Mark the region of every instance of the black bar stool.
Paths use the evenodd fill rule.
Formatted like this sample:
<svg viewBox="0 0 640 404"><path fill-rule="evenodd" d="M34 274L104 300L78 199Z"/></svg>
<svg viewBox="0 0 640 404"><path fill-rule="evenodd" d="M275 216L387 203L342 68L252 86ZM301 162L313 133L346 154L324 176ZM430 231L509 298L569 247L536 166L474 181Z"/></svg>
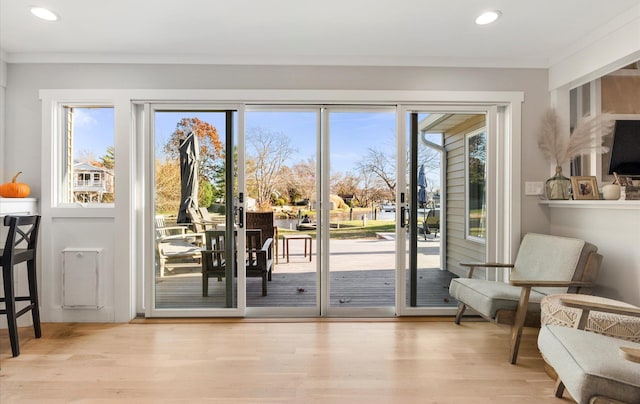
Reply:
<svg viewBox="0 0 640 404"><path fill-rule="evenodd" d="M6 314L11 347L14 358L19 355L19 347L17 323L17 318L29 311L32 313L33 325L36 339L41 337L41 331L36 276L36 267L37 245L40 218L39 214L31 216L5 216L4 225L9 227L4 249L0 249L0 263L4 287L4 297L0 298L0 302L5 302L5 308L0 310L0 314ZM15 296L14 283L14 266L26 261L29 291L29 296ZM16 312L16 303L20 301L29 301L28 305ZM27 245L20 245L23 241Z"/></svg>

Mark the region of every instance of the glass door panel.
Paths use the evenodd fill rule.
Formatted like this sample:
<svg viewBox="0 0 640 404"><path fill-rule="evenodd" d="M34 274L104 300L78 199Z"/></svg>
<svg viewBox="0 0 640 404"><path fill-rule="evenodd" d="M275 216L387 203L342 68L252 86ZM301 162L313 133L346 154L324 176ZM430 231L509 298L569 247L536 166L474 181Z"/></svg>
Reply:
<svg viewBox="0 0 640 404"><path fill-rule="evenodd" d="M396 109L341 110L331 107L328 111L328 121L330 182L327 204L328 219L323 228L328 230L329 234L327 273L329 289L329 309L370 308L395 308L396 277L395 272L396 249L395 245L396 209Z"/></svg>
<svg viewBox="0 0 640 404"><path fill-rule="evenodd" d="M483 262L485 257L483 240L470 236L467 231L469 220L467 200L475 201L484 190L484 181L468 167L477 168L479 164L469 164L467 136L486 126L484 113L452 113L418 111L407 113L406 145L408 153L406 180L407 201L409 208L407 235L406 277L407 283L406 308L454 308L458 303L447 293L450 280L457 275L452 269L458 267L460 262ZM468 186L469 179L474 185L473 189ZM475 216L479 212L472 209Z"/></svg>
<svg viewBox="0 0 640 404"><path fill-rule="evenodd" d="M318 167L319 109L275 107L269 108L246 111L246 163L245 167L247 199L246 204L246 230L262 227L263 234L273 238L273 267L267 295L263 296L251 283L259 283L259 279L247 278L247 308L269 308L271 313L286 311L292 313L291 308L304 308L297 314L319 315L318 260L317 248L318 222Z"/></svg>
<svg viewBox="0 0 640 404"><path fill-rule="evenodd" d="M236 276L237 261L228 257L237 257L234 230L234 198L237 194L237 189L234 120L238 118L235 111L179 110L158 110L153 113L153 136L155 148L155 201L155 267L153 284L155 309L191 309L238 308L238 282Z"/></svg>

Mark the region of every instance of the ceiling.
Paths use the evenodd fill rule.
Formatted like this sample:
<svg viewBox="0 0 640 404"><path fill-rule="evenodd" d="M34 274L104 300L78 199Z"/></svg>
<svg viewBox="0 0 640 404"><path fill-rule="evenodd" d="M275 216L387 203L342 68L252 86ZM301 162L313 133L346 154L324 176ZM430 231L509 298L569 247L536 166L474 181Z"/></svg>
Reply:
<svg viewBox="0 0 640 404"><path fill-rule="evenodd" d="M548 67L625 24L625 17L639 6L640 0L348 0L34 0L0 0L0 48L2 59L10 63L33 62L188 63L331 65L422 66L522 67ZM58 22L47 22L31 16L28 5L46 6L61 16ZM502 12L502 18L492 25L478 26L473 22L479 12L495 8Z"/></svg>

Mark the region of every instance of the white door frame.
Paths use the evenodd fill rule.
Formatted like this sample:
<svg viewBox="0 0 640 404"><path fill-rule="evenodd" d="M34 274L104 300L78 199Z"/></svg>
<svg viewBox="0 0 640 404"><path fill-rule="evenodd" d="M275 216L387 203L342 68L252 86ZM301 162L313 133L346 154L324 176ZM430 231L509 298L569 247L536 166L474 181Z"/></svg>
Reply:
<svg viewBox="0 0 640 404"><path fill-rule="evenodd" d="M155 291L154 260L155 243L153 231L155 210L154 203L155 182L153 173L155 172L155 134L154 117L155 112L170 111L189 111L216 112L235 111L237 116L237 132L238 190L245 190L244 121L244 104L223 104L191 101L187 102L172 102L143 102L145 115L143 121L147 123L144 127L144 139L145 144L141 151L140 159L144 161L146 169L144 175L146 188L142 192L148 202L142 214L141 232L146 234L144 248L146 265L143 266L146 281L144 282L145 308L144 312L146 317L236 317L245 315L246 307L246 273L244 260L239 260L237 270L238 274L236 284L237 306L230 308L157 308L155 302ZM244 229L238 227L237 248L240 252L245 250L245 244ZM227 203L234 203L238 207L246 208L246 197L241 204L235 197L228 198ZM230 146L225 143L225 148Z"/></svg>
<svg viewBox="0 0 640 404"><path fill-rule="evenodd" d="M398 153L397 157L398 167L397 173L398 191L396 202L397 206L403 205L400 200L400 190L406 189L407 183L405 174L407 149L406 142L406 117L409 112L466 113L486 114L487 146L487 192L489 203L487 214L486 260L490 262L512 262L520 240L520 167L514 156L520 156L520 102L511 102L486 102L451 104L447 105L435 103L431 105L424 104L402 105L398 108ZM400 221L398 217L396 232L397 269L396 274L396 306L398 315L450 315L455 313L456 308L407 307L406 302L407 296L406 279L407 257L404 253L407 237L406 232L400 230ZM446 215L446 196L441 202L441 215ZM446 241L446 229L441 229L441 239ZM408 200L403 204L408 207Z"/></svg>

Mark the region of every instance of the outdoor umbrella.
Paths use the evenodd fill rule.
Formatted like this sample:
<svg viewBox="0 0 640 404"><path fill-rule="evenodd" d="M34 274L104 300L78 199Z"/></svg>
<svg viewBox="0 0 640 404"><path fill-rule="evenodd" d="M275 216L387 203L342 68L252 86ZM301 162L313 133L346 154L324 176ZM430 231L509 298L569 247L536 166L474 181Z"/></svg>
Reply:
<svg viewBox="0 0 640 404"><path fill-rule="evenodd" d="M418 203L420 207L424 208L427 202L427 182L424 165L423 163L420 167L418 175Z"/></svg>
<svg viewBox="0 0 640 404"><path fill-rule="evenodd" d="M190 132L185 139L181 140L179 148L180 162L181 194L180 206L177 219L177 223L190 223L191 221L186 209L192 208L197 209L198 205L198 157L199 151L196 133Z"/></svg>
<svg viewBox="0 0 640 404"><path fill-rule="evenodd" d="M428 234L428 228L426 224L425 209L427 201L427 181L426 177L424 164L421 164L418 175L418 206L423 209L423 232L426 239L426 234Z"/></svg>

